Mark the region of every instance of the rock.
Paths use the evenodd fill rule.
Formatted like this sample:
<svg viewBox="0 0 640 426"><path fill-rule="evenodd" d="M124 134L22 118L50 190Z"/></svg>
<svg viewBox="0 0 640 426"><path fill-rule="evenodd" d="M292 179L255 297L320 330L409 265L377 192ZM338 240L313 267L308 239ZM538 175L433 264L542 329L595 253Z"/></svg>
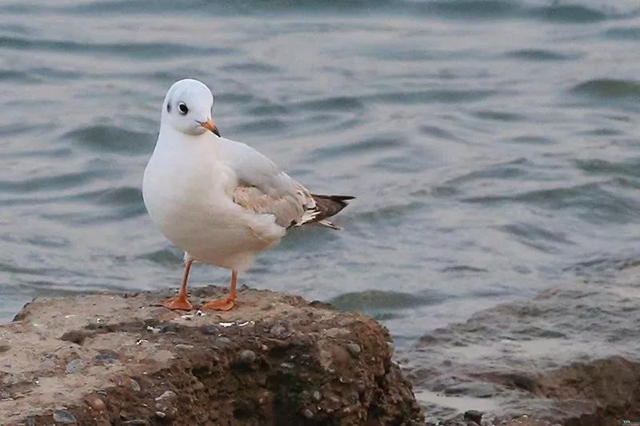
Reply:
<svg viewBox="0 0 640 426"><path fill-rule="evenodd" d="M99 411L103 411L106 407L104 401L100 398L94 395L90 395L85 398L85 402L92 408L95 410Z"/></svg>
<svg viewBox="0 0 640 426"><path fill-rule="evenodd" d="M64 424L75 424L78 422L75 416L71 413L65 410L55 410L53 414L53 418L54 422Z"/></svg>
<svg viewBox="0 0 640 426"><path fill-rule="evenodd" d="M220 337L215 340L215 343L218 345L224 346L232 344L232 340L226 337Z"/></svg>
<svg viewBox="0 0 640 426"><path fill-rule="evenodd" d="M97 364L102 364L102 365L115 363L118 359L118 354L114 352L110 351L107 351L107 352L99 354L94 357L94 362Z"/></svg>
<svg viewBox="0 0 640 426"><path fill-rule="evenodd" d="M160 327L159 328L159 333L177 333L181 328L180 324L170 323L169 324L165 324Z"/></svg>
<svg viewBox="0 0 640 426"><path fill-rule="evenodd" d="M217 335L221 332L220 331L215 325L208 324L203 326L200 329L203 334L208 335Z"/></svg>
<svg viewBox="0 0 640 426"><path fill-rule="evenodd" d="M74 374L80 371L84 368L84 364L82 360L80 359L75 359L67 364L66 369L66 373L69 374Z"/></svg>
<svg viewBox="0 0 640 426"><path fill-rule="evenodd" d="M291 336L291 334L288 330L286 325L283 323L278 323L271 327L270 332L273 336L279 339L287 338L287 337Z"/></svg>
<svg viewBox="0 0 640 426"><path fill-rule="evenodd" d="M472 421L480 425L482 421L482 417L484 413L476 410L469 410L464 413L464 419Z"/></svg>
<svg viewBox="0 0 640 426"><path fill-rule="evenodd" d="M621 357L615 356L605 359L601 359L586 363L576 363L553 370L538 374L535 378L541 396L555 400L559 406L575 408L579 404L585 408L581 414L576 415L575 411L568 416L558 417L554 420L562 424L599 425L618 424L620 419L640 419L640 362L627 360Z"/></svg>
<svg viewBox="0 0 640 426"><path fill-rule="evenodd" d="M11 397L10 393L2 389L0 389L0 401L3 400L10 399Z"/></svg>
<svg viewBox="0 0 640 426"><path fill-rule="evenodd" d="M529 415L520 415L514 418L512 413L506 413L503 417L482 421L482 412L471 410L464 412L464 418L467 424L513 426L598 425L614 425L621 424L619 419L640 418L640 412L640 363L616 356L584 363L575 362L565 366L537 373L528 372L526 376L512 371L503 373L495 372L481 374L483 378L504 389L526 392L525 397L529 401L535 401L545 409L536 411ZM458 423L454 418L441 424L448 426L452 426ZM468 394L465 387L455 388L464 391L457 394ZM533 395L528 389L536 390ZM545 405L539 404L542 400Z"/></svg>
<svg viewBox="0 0 640 426"><path fill-rule="evenodd" d="M20 373L1 377L3 390L15 398L9 403L0 403L0 424L25 424L31 415L35 426L51 426L53 416L57 424L94 425L102 426L110 424L135 425L258 424L268 426L284 425L325 424L384 426L393 424L416 425L424 423L424 417L411 391L411 386L391 358L388 332L374 320L362 314L338 312L325 306L312 306L300 298L272 292L246 289L241 294L241 303L231 312L197 315L192 312L189 322L182 319L183 313L172 312L159 305L168 296L162 292L150 292L127 295L106 292L92 295L77 295L53 299L38 299L26 306L13 323L0 326L0 335L9 342L20 342L21 352L13 347L2 354L2 364L20 365ZM200 288L192 297L194 304L220 297L220 288ZM42 360L51 360L45 376L40 370ZM13 395L13 388L19 389L20 397ZM341 333L325 333L338 328Z"/></svg>
<svg viewBox="0 0 640 426"><path fill-rule="evenodd" d="M90 336L95 334L95 331L83 330L71 330L64 333L60 338L60 340L67 341L80 345L82 345L85 339Z"/></svg>
<svg viewBox="0 0 640 426"><path fill-rule="evenodd" d="M45 353L40 359L40 364L38 370L39 372L44 373L48 371L56 369L58 358L55 354Z"/></svg>
<svg viewBox="0 0 640 426"><path fill-rule="evenodd" d="M350 354L355 357L358 357L361 352L361 349L359 345L354 343L350 343L346 345L346 347Z"/></svg>
<svg viewBox="0 0 640 426"><path fill-rule="evenodd" d="M240 362L241 362L245 364L249 364L253 363L256 359L256 353L250 350L242 350L239 355Z"/></svg>
<svg viewBox="0 0 640 426"><path fill-rule="evenodd" d="M169 402L174 401L177 397L176 393L172 391L168 390L155 399L156 402Z"/></svg>
<svg viewBox="0 0 640 426"><path fill-rule="evenodd" d="M395 350L395 346L393 342L387 342L388 347L392 355L393 355Z"/></svg>
<svg viewBox="0 0 640 426"><path fill-rule="evenodd" d="M135 380L128 376L124 375L118 375L110 379L116 387L122 387L133 390L135 392L140 392L141 388L140 384Z"/></svg>

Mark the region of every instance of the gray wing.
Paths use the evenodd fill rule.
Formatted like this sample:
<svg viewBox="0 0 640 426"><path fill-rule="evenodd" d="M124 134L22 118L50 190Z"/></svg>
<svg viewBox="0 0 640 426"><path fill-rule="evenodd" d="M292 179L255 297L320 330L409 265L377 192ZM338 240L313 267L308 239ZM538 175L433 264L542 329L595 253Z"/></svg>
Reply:
<svg viewBox="0 0 640 426"><path fill-rule="evenodd" d="M256 150L245 144L221 137L219 160L235 172L239 183L232 195L235 203L248 210L258 213L271 214L275 216L277 224L283 227L299 226L305 223L313 221L318 214L315 200L308 190L285 173L268 158Z"/></svg>

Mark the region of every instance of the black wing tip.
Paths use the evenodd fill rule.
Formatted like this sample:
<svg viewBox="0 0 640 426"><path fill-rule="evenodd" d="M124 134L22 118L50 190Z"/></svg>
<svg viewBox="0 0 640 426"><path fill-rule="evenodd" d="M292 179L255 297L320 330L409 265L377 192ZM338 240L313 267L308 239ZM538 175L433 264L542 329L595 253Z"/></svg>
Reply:
<svg viewBox="0 0 640 426"><path fill-rule="evenodd" d="M356 197L344 195L325 195L311 194L316 202L315 211L318 213L312 221L313 222L327 222L324 220L335 215L336 215L348 205L348 201L352 200ZM334 227L333 225L328 227Z"/></svg>
<svg viewBox="0 0 640 426"><path fill-rule="evenodd" d="M356 198L355 196L345 195L328 195L316 194L310 194L315 198L327 199L332 201L341 202L352 200Z"/></svg>

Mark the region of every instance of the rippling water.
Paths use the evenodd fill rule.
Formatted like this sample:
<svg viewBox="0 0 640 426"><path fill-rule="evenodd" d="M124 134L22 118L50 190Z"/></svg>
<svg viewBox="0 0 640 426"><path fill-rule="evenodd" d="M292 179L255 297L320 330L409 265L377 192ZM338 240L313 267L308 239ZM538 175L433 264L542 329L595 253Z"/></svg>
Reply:
<svg viewBox="0 0 640 426"><path fill-rule="evenodd" d="M640 111L640 7L636 1L491 0L310 2L206 1L7 1L0 4L0 148L0 318L7 320L32 296L111 289L154 289L178 286L182 257L160 234L145 213L140 191L142 172L155 143L162 99L167 88L177 79L191 77L205 81L216 93L214 116L224 136L247 142L271 157L314 191L356 194L358 198L340 217L344 233L313 229L295 231L279 248L264 254L242 281L251 286L297 293L311 299L334 300L338 306L365 310L384 319L402 348L437 327L466 320L475 312L506 301L532 297L547 288L602 274L640 255L640 149L637 118ZM196 266L192 284L227 284L228 271Z"/></svg>

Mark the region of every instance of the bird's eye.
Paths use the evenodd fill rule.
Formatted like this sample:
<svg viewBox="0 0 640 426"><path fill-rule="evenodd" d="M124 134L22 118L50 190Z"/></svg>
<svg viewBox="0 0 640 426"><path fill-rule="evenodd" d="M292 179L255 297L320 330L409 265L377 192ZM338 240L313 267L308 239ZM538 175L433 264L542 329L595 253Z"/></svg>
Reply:
<svg viewBox="0 0 640 426"><path fill-rule="evenodd" d="M185 103L181 102L178 104L178 108L181 114L182 115L186 115L189 111L189 110Z"/></svg>

